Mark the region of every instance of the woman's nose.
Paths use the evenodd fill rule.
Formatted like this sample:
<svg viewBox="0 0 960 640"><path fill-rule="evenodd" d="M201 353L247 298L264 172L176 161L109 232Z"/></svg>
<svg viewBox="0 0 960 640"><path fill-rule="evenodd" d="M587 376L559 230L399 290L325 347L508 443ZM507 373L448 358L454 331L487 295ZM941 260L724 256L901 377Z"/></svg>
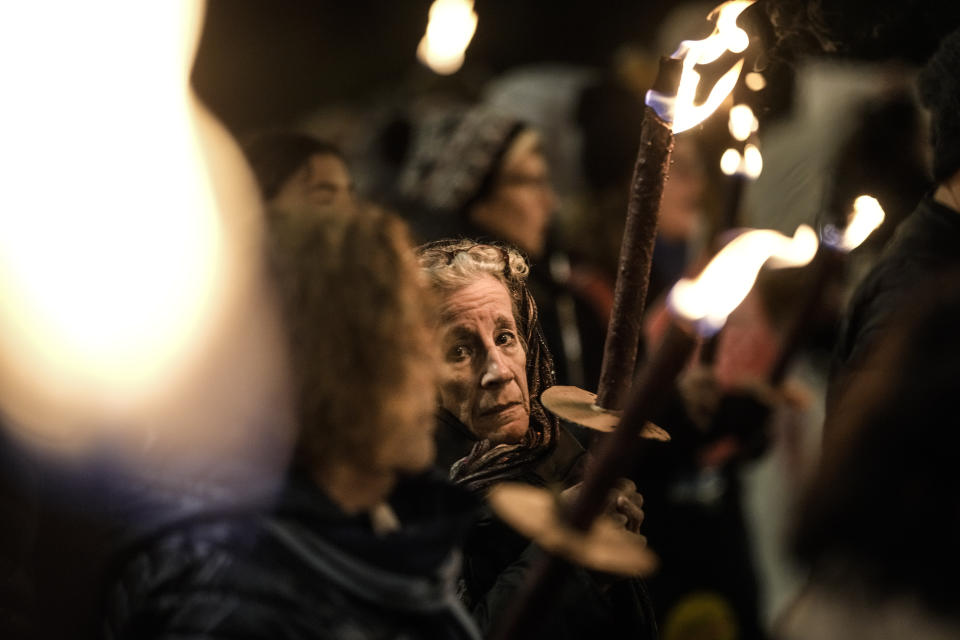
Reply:
<svg viewBox="0 0 960 640"><path fill-rule="evenodd" d="M481 387L488 387L502 384L509 379L509 373L500 355L496 350L493 350L487 355L481 375L480 383Z"/></svg>

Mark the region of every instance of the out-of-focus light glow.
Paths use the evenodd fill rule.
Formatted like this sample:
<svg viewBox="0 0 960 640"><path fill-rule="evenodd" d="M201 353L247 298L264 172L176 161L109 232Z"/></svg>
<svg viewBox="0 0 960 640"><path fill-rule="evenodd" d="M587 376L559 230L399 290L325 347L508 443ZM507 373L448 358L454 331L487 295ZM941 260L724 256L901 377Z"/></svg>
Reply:
<svg viewBox="0 0 960 640"><path fill-rule="evenodd" d="M874 197L867 195L861 195L856 199L840 244L840 248L845 251L850 251L856 248L871 235L873 231L881 225L885 217L885 213L882 207Z"/></svg>
<svg viewBox="0 0 960 640"><path fill-rule="evenodd" d="M722 154L720 162L721 171L727 176L737 174L753 179L757 178L761 175L763 165L762 156L759 150L755 145L746 144L743 156L735 149L729 148Z"/></svg>
<svg viewBox="0 0 960 640"><path fill-rule="evenodd" d="M417 53L418 59L436 73L442 75L450 75L459 70L464 62L465 52L475 32L477 24L477 15L474 11L474 0L434 0L429 12L429 19L426 31L418 46Z"/></svg>
<svg viewBox="0 0 960 640"><path fill-rule="evenodd" d="M739 141L745 141L749 138L751 134L757 131L759 127L759 123L752 110L748 105L742 104L733 106L730 110L728 126L732 136Z"/></svg>
<svg viewBox="0 0 960 640"><path fill-rule="evenodd" d="M709 15L709 20L716 16L716 26L713 33L705 39L697 41L684 41L671 57L684 61L679 88L675 101L663 101L653 92L648 92L647 103L658 111L660 117L672 122L673 133L680 133L700 123L715 111L732 91L739 77L743 64L742 58L718 80L702 104L695 104L695 98L701 77L695 69L696 65L714 62L727 51L742 53L749 44L749 35L736 24L737 17L755 0L730 0L715 8Z"/></svg>
<svg viewBox="0 0 960 640"><path fill-rule="evenodd" d="M199 140L211 119L189 90L189 76L203 14L203 3L186 0L141 3L122 0L99 0L87 3L60 3L54 13L43 3L5 3L0 10L0 75L5 83L0 138L0 298L0 362L23 380L33 380L58 397L109 395L119 406L163 389L213 317L226 287L232 251L220 218L221 209L237 204L213 188L211 172L225 172L224 163L210 163Z"/></svg>
<svg viewBox="0 0 960 640"><path fill-rule="evenodd" d="M804 266L810 262L816 253L818 245L816 233L809 226L800 225L792 238L771 230L750 230L740 235L724 247L711 261L697 279L683 279L674 286L669 295L668 305L675 314L693 324L701 335L710 335L721 329L728 316L743 300L751 289L762 266L769 261L770 266L775 268Z"/></svg>
<svg viewBox="0 0 960 640"><path fill-rule="evenodd" d="M722 172L726 175L734 175L737 171L741 163L741 158L740 153L735 149L729 148L722 154L720 164Z"/></svg>
<svg viewBox="0 0 960 640"><path fill-rule="evenodd" d="M751 91L762 91L766 86L766 81L763 75L757 72L750 72L745 75L745 84Z"/></svg>
<svg viewBox="0 0 960 640"><path fill-rule="evenodd" d="M752 144L746 144L743 157L744 163L744 172L746 176L752 179L756 179L761 175L763 166L762 154L756 146Z"/></svg>

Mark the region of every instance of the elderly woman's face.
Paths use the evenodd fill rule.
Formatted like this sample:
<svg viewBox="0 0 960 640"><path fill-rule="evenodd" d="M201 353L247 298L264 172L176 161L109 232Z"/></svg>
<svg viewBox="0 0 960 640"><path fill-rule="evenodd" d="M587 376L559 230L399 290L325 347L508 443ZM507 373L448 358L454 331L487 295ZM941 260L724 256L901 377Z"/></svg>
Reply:
<svg viewBox="0 0 960 640"><path fill-rule="evenodd" d="M491 276L485 276L473 283L448 293L441 299L439 336L442 352L440 392L442 406L454 414L478 437L500 443L517 443L529 427L530 402L526 376L526 355L518 334L509 293L503 284Z"/></svg>

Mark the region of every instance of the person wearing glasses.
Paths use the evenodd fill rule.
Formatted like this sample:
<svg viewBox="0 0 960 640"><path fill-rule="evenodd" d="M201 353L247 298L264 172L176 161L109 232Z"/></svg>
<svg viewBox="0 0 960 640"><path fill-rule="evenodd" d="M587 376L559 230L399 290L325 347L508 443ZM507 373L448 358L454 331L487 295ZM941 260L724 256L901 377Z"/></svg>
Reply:
<svg viewBox="0 0 960 640"><path fill-rule="evenodd" d="M569 257L550 242L551 221L558 204L538 132L519 120L482 104L465 109L442 110L420 118L410 134L412 139L397 181L397 207L410 218L421 242L458 237L507 243L530 258L527 284L539 308L542 331L555 356L554 365L559 383L589 386L598 380L605 321L583 295L572 287Z"/></svg>

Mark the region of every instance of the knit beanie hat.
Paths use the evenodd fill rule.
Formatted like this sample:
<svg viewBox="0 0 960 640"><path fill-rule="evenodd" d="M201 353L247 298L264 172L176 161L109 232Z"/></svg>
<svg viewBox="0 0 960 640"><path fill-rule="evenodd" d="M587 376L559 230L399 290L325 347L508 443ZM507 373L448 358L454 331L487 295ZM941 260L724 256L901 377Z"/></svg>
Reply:
<svg viewBox="0 0 960 640"><path fill-rule="evenodd" d="M497 168L513 140L526 127L521 121L485 106L477 106L467 109L451 109L426 115L418 122L398 180L400 199L409 205L432 212L463 214L469 207L488 193Z"/></svg>
<svg viewBox="0 0 960 640"><path fill-rule="evenodd" d="M918 84L922 104L931 112L931 141L933 148L933 176L936 183L944 181L960 169L960 29L954 31L943 40L936 52L927 63L920 75Z"/></svg>

